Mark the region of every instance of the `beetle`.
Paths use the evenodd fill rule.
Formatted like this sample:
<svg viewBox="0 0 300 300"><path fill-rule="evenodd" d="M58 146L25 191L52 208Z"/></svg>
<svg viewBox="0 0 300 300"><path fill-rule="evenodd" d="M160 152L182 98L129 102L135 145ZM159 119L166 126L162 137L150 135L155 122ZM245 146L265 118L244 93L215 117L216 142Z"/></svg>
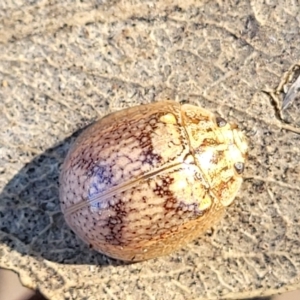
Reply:
<svg viewBox="0 0 300 300"><path fill-rule="evenodd" d="M168 254L196 238L217 222L222 216L225 208L232 203L242 183L242 176L247 153L247 144L246 137L237 125L228 123L222 118L203 108L187 104L182 105L173 101L163 101L134 107L119 111L102 118L84 131L77 139L65 159L60 176L60 191L61 207L67 223L79 237L98 251L114 258L129 261L140 261Z"/></svg>

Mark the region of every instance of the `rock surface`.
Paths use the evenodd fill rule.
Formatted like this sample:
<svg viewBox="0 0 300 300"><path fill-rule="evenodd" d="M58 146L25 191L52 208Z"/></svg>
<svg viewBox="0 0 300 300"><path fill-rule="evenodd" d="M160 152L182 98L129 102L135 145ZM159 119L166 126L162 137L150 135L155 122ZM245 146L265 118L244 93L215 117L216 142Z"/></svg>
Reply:
<svg viewBox="0 0 300 300"><path fill-rule="evenodd" d="M20 1L5 0L0 3L0 197L0 266L17 271L24 285L38 289L50 299L166 299L166 294L173 299L233 299L275 294L300 287L300 201L300 142L299 101L295 100L284 112L280 110L284 94L297 78L297 66L300 57L299 8L294 1L239 1L235 3L228 1L100 1ZM220 223L203 237L172 255L149 261L129 265L111 259L91 250L76 237L67 226L60 211L58 195L58 180L59 168L71 143L82 128L108 113L125 107L166 99L190 102L218 113L227 120L238 123L248 136L250 144L249 159L241 192Z"/></svg>

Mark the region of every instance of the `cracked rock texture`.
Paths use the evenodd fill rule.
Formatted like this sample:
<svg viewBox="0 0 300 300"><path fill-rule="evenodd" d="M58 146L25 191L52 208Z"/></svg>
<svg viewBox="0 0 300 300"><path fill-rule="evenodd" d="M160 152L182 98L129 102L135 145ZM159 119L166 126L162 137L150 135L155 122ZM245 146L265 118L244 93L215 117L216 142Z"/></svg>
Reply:
<svg viewBox="0 0 300 300"><path fill-rule="evenodd" d="M126 1L24 0L5 0L0 3L0 251L0 266L17 271L24 285L38 289L50 299L238 299L275 294L300 287L300 166L300 145L299 100L294 102L283 113L279 109L300 58L299 37L300 8L296 1L275 0L271 1L162 1L130 0ZM113 260L91 250L73 234L64 221L58 200L58 180L59 168L71 143L82 128L108 113L122 108L165 99L189 102L217 112L230 121L238 123L248 136L250 145L249 158L241 191L221 222L204 236L169 256L130 265Z"/></svg>

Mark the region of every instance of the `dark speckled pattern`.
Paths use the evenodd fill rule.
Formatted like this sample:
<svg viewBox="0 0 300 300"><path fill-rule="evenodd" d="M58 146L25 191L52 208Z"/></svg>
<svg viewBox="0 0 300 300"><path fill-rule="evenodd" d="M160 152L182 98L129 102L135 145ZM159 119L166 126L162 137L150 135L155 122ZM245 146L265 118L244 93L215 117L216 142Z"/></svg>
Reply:
<svg viewBox="0 0 300 300"><path fill-rule="evenodd" d="M244 162L245 142L240 132L222 121L222 126L218 126L214 116L209 112L200 108L188 105L181 106L176 102L168 101L130 108L110 115L88 128L78 139L70 150L63 167L60 179L60 188L61 206L70 227L85 241L97 250L115 258L135 261L147 259L166 254L183 245L196 237L219 219L225 206L231 203L237 192L242 180L235 170L234 163ZM238 148L235 143L237 137L242 139ZM230 158L233 151L235 158Z"/></svg>

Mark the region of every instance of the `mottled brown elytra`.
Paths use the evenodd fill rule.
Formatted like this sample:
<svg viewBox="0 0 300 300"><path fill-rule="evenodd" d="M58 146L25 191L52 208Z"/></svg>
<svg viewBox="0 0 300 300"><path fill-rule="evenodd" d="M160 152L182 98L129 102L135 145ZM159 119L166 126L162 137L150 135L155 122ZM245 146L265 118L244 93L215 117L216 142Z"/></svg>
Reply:
<svg viewBox="0 0 300 300"><path fill-rule="evenodd" d="M222 215L224 208L232 202L240 188L247 149L247 143L244 135L236 125L230 124L223 119L202 108L187 104L181 105L173 101L165 101L130 108L108 115L91 126L82 133L71 148L64 162L60 178L60 191L61 207L68 224L79 237L95 249L111 257L127 261L139 261L167 254L177 249L198 236L213 225Z"/></svg>

